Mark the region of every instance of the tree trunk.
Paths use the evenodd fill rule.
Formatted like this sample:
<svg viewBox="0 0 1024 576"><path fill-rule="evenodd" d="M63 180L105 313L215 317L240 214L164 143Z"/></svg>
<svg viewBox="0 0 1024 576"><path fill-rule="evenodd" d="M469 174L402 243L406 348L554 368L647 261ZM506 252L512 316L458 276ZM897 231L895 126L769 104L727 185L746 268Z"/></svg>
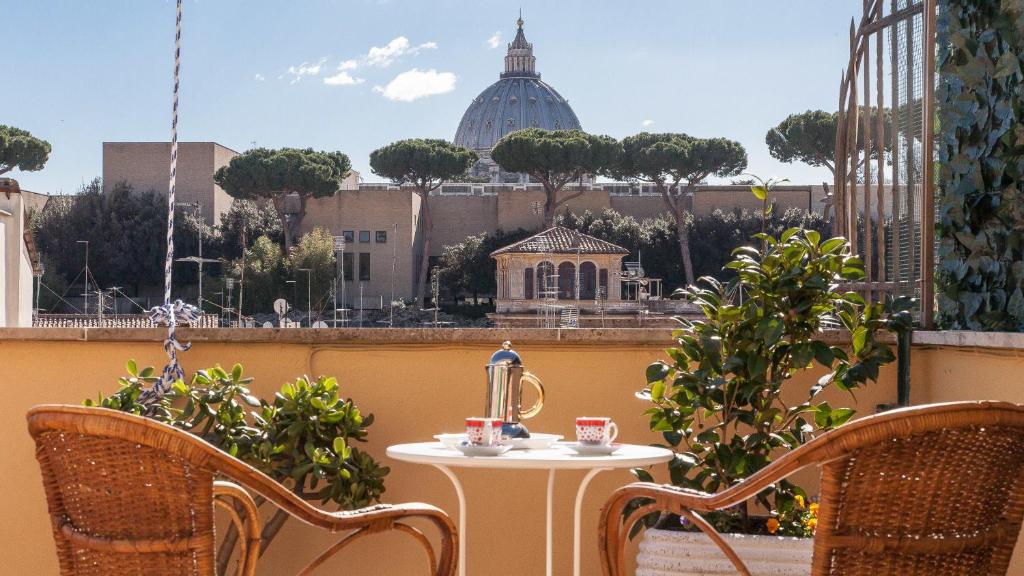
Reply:
<svg viewBox="0 0 1024 576"><path fill-rule="evenodd" d="M549 182L543 181L546 197L544 211L544 230L548 229L554 226L557 207L557 194L558 190Z"/></svg>
<svg viewBox="0 0 1024 576"><path fill-rule="evenodd" d="M681 208L674 213L677 227L677 236L680 246L680 251L687 285L693 285L695 281L689 241L689 225L686 221L686 212Z"/></svg>
<svg viewBox="0 0 1024 576"><path fill-rule="evenodd" d="M421 309L426 307L426 281L429 270L429 263L430 247L432 232L432 221L429 204L429 190L425 188L418 188L417 191L421 198L421 212L420 225L422 226L423 234L422 254L420 266L420 271L417 280L416 293Z"/></svg>
<svg viewBox="0 0 1024 576"><path fill-rule="evenodd" d="M293 231L290 225L289 219L285 212L285 199L287 195L277 195L272 198L272 203L281 223L284 237L284 249L286 255L289 252L293 244Z"/></svg>

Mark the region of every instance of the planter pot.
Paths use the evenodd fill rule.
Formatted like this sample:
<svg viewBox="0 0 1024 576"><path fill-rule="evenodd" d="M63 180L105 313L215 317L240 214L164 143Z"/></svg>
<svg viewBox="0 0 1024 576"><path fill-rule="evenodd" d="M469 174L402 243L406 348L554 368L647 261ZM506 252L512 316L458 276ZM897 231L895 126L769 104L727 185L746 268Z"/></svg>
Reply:
<svg viewBox="0 0 1024 576"><path fill-rule="evenodd" d="M644 532L640 545L636 576L701 576L736 575L735 568L713 542L703 533L649 529ZM745 563L754 576L806 576L810 574L814 539L758 535L723 534L725 539Z"/></svg>

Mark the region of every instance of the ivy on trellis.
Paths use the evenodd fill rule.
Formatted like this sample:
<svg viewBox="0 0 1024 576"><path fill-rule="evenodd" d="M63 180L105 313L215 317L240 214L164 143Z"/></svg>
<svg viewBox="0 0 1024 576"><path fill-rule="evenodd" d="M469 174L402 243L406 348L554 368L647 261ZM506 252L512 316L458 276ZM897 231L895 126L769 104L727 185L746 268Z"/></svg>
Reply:
<svg viewBox="0 0 1024 576"><path fill-rule="evenodd" d="M1024 77L1021 60L1024 49L1024 0L941 0L938 24L940 85L936 96L941 126L938 212L938 322L943 329L1024 331L1024 164Z"/></svg>

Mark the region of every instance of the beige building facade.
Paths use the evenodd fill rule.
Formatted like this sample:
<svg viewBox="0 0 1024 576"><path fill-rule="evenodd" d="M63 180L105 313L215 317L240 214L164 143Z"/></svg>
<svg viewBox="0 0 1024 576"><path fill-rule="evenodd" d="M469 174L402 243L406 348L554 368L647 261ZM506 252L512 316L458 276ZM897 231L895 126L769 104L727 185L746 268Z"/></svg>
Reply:
<svg viewBox="0 0 1024 576"><path fill-rule="evenodd" d="M239 153L215 142L179 142L178 163L176 174L176 201L184 203L198 203L202 208L202 215L207 224L214 225L220 223L220 216L231 207L232 198L213 181L213 174L221 167L229 163ZM108 192L121 183L129 183L135 190L168 193L171 152L171 142L103 142L103 192Z"/></svg>
<svg viewBox="0 0 1024 576"><path fill-rule="evenodd" d="M28 215L29 207L33 202L30 196L40 196L21 191L17 181L7 178L0 178L0 293L3 299L0 303L0 327L32 327L34 275L37 260L30 233Z"/></svg>

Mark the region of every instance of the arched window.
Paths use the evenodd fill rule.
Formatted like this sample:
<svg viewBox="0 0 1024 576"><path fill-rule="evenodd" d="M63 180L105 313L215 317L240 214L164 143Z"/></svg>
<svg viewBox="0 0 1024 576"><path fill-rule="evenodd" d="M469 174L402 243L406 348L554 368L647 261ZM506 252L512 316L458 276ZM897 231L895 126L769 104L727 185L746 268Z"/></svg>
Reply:
<svg viewBox="0 0 1024 576"><path fill-rule="evenodd" d="M558 298L564 300L575 299L575 276L576 268L574 263L566 261L561 263L558 268Z"/></svg>
<svg viewBox="0 0 1024 576"><path fill-rule="evenodd" d="M557 296L557 287L558 287L554 266L551 262L545 261L538 264L536 274L537 298L540 299L552 298Z"/></svg>
<svg viewBox="0 0 1024 576"><path fill-rule="evenodd" d="M597 269L594 263L588 261L580 264L580 299L592 300L596 298Z"/></svg>
<svg viewBox="0 0 1024 576"><path fill-rule="evenodd" d="M534 297L534 270L530 267L526 267L524 270L524 298L531 301Z"/></svg>

